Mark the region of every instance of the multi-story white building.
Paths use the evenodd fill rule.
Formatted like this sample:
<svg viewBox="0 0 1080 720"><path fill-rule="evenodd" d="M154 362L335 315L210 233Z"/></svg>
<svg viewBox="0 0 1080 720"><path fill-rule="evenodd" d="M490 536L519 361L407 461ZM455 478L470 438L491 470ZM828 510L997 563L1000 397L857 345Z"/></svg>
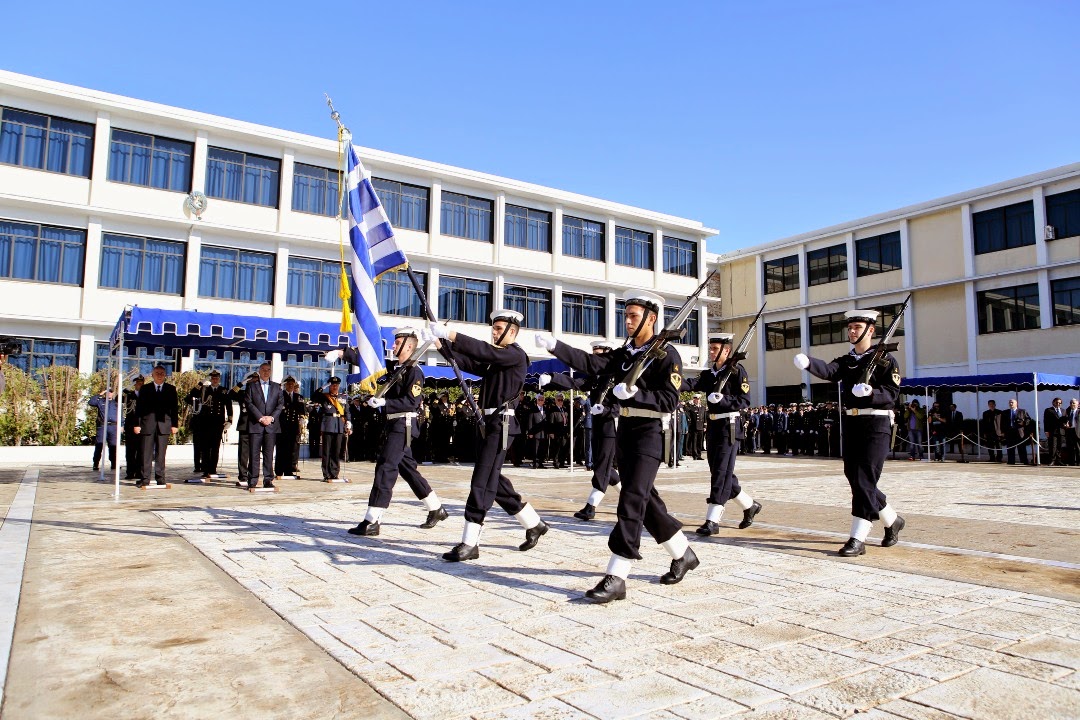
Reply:
<svg viewBox="0 0 1080 720"><path fill-rule="evenodd" d="M24 354L11 362L27 367L66 362L87 373L100 365L111 328L127 305L331 321L340 318L338 289L340 223L336 218L338 148L329 119L325 139L6 72L0 74L0 332L25 338ZM360 150L399 238L441 319L474 336L485 337L488 312L498 306L514 306L527 316L520 343L533 354L532 330L552 331L585 348L590 340L622 336L620 293L626 287L648 288L669 299L673 312L705 276L705 239L717 232L690 220L496 176L374 150ZM385 276L378 285L383 324L407 323L420 317L419 303L405 276ZM232 354L176 357L164 348L155 357L181 369L218 366L232 381L256 359ZM706 356L707 300L703 299L690 323L685 345L678 346L687 365L698 365ZM315 380L319 357L273 357L276 377L288 371ZM192 191L205 192L209 204L199 218L184 203Z"/></svg>
<svg viewBox="0 0 1080 720"><path fill-rule="evenodd" d="M843 311L856 308L881 308L886 324L909 292L914 296L903 321L898 358L903 375L917 377L1040 372L1080 375L1080 167L1077 163L711 258L718 270L715 293L722 296L723 326L741 334L762 303L768 301L761 331L748 365L757 402L789 402L804 396L820 400L836 390L792 365L793 356L800 352L831 359L848 351Z"/></svg>

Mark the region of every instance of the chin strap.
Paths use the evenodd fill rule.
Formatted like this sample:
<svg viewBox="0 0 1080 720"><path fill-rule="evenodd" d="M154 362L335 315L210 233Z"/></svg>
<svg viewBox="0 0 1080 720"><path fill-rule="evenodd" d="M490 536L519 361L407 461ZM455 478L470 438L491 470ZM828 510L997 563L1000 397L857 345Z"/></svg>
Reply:
<svg viewBox="0 0 1080 720"><path fill-rule="evenodd" d="M853 344L853 347L858 345L865 337L873 325L868 323L864 329L864 330Z"/></svg>
<svg viewBox="0 0 1080 720"><path fill-rule="evenodd" d="M507 323L503 331L497 340L496 339L495 345L501 347L503 346L503 342L511 326L511 323Z"/></svg>

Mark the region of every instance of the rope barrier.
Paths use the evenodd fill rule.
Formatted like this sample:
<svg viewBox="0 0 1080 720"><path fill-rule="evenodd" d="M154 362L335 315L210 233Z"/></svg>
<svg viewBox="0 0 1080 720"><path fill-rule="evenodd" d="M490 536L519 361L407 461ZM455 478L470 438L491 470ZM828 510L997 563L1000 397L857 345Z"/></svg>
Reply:
<svg viewBox="0 0 1080 720"><path fill-rule="evenodd" d="M925 443L913 443L898 435L896 439L901 442L910 447L920 446L928 450L934 446L955 442L957 438L968 441L972 446L995 451L1013 449L1032 442L1031 437L1022 440L1014 445L1010 446L1005 445L993 446L984 445L974 441L964 433L959 434L931 443L929 440ZM1041 449L1045 447L1043 441L1037 441Z"/></svg>

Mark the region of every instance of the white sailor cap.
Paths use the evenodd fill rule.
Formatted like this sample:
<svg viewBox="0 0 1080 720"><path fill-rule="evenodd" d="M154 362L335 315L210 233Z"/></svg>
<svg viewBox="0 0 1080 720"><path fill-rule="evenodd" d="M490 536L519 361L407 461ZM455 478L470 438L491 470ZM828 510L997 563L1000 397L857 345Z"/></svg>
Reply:
<svg viewBox="0 0 1080 720"><path fill-rule="evenodd" d="M408 326L405 326L394 329L394 337L407 337L417 338L417 332L415 328Z"/></svg>
<svg viewBox="0 0 1080 720"><path fill-rule="evenodd" d="M524 317L521 313L510 309L500 309L492 312L489 317L491 322L493 323L501 320L516 325L520 327L522 321Z"/></svg>
<svg viewBox="0 0 1080 720"><path fill-rule="evenodd" d="M729 333L712 333L709 337L709 344L733 344L733 334Z"/></svg>
<svg viewBox="0 0 1080 720"><path fill-rule="evenodd" d="M602 349L607 351L614 350L616 346L613 342L605 340L600 340L589 343L593 349Z"/></svg>
<svg viewBox="0 0 1080 720"><path fill-rule="evenodd" d="M654 293L633 289L629 289L624 292L624 303L626 306L633 305L637 305L655 312L661 320L663 316L664 300L662 297Z"/></svg>
<svg viewBox="0 0 1080 720"><path fill-rule="evenodd" d="M876 324L878 317L880 313L875 310L852 310L845 312L845 317L846 323L861 322L871 325Z"/></svg>

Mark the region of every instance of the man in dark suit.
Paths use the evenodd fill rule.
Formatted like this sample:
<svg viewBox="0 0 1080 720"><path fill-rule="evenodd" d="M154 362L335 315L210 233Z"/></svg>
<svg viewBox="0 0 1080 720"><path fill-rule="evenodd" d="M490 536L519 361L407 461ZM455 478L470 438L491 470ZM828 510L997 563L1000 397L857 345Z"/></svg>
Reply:
<svg viewBox="0 0 1080 720"><path fill-rule="evenodd" d="M276 475L281 476L289 475L298 476L299 450L302 426L307 414L307 401L298 391L298 385L294 377L290 376L283 380L284 398L284 408L280 417L281 429L277 442Z"/></svg>
<svg viewBox="0 0 1080 720"><path fill-rule="evenodd" d="M166 382L166 369L160 364L153 369L151 383L145 383L140 390L136 406L138 424L134 429L135 434L139 435L142 443L142 478L136 482L136 486L143 487L149 484L152 477L160 484L165 484L165 463L166 449L170 436L178 432L178 396L174 386Z"/></svg>
<svg viewBox="0 0 1080 720"><path fill-rule="evenodd" d="M271 367L270 362L263 362L258 369L259 379L246 387L245 400L249 415L249 425L250 459L251 475L248 481L248 488L255 488L258 483L259 462L261 457L263 472L263 488L273 488L274 472L274 451L278 432L280 428L279 419L284 406L284 395L280 384L270 381Z"/></svg>
<svg viewBox="0 0 1080 720"><path fill-rule="evenodd" d="M1052 405L1044 411L1042 429L1046 435L1049 454L1049 463L1053 463L1058 460L1063 448L1065 436L1064 430L1065 412L1062 406L1062 400L1059 396L1052 400Z"/></svg>
<svg viewBox="0 0 1080 720"><path fill-rule="evenodd" d="M1075 466L1080 464L1080 405L1075 397L1070 402L1069 406L1065 411L1063 422L1066 446L1066 463Z"/></svg>
<svg viewBox="0 0 1080 720"><path fill-rule="evenodd" d="M963 431L964 416L962 412L958 411L956 404L950 404L950 407L947 419L947 428L946 432L949 438L948 444L950 453L954 451L954 447L958 442L960 450L961 458L958 462L966 462L964 455L964 438L958 437Z"/></svg>
<svg viewBox="0 0 1080 720"><path fill-rule="evenodd" d="M1002 424L1002 413L996 409L996 404L995 400L988 400L987 405L987 410L983 412L980 426L984 444L987 448L991 462L1002 462L1001 446L1004 435Z"/></svg>
<svg viewBox="0 0 1080 720"><path fill-rule="evenodd" d="M1026 411L1018 408L1016 399L1010 399L1007 410L1003 411L1001 421L1005 434L1005 441L1007 448L1007 464L1015 464L1015 453L1018 448L1021 464L1027 465L1028 424L1030 419Z"/></svg>
<svg viewBox="0 0 1080 720"><path fill-rule="evenodd" d="M527 420L521 431L528 437L528 450L532 458L532 468L542 468L546 454L544 444L544 436L546 421L545 403L543 395L538 392L534 402L530 403L525 416Z"/></svg>

